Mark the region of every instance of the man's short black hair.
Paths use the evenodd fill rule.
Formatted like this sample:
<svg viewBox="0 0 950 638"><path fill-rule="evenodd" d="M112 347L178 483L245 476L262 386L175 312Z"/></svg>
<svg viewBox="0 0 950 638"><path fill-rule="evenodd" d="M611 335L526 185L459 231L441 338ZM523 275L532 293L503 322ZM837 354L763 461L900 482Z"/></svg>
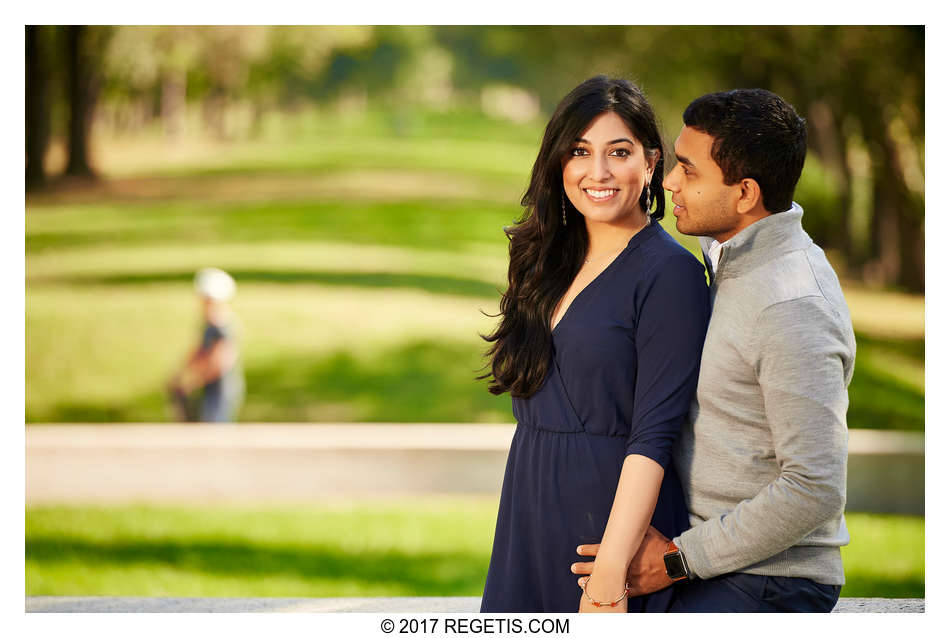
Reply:
<svg viewBox="0 0 950 638"><path fill-rule="evenodd" d="M685 110L683 116L684 124L714 137L711 156L723 172L725 184L732 185L747 177L756 180L762 192L763 205L770 213L781 212L791 207L794 190L803 168L807 147L806 123L787 102L779 96L764 89L737 89L731 91L708 94L694 100Z"/></svg>

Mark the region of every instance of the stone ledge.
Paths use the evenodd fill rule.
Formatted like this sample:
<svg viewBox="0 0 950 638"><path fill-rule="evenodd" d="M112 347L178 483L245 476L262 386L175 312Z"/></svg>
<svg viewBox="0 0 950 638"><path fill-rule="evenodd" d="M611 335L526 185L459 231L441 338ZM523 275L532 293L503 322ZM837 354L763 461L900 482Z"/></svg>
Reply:
<svg viewBox="0 0 950 638"><path fill-rule="evenodd" d="M365 598L172 598L150 597L80 597L36 596L26 598L26 612L31 613L206 613L285 612L319 613L332 612L389 613L440 613L471 614L478 613L480 597L419 597ZM923 613L925 609L924 599L850 598L842 598L834 609L834 613Z"/></svg>
<svg viewBox="0 0 950 638"><path fill-rule="evenodd" d="M72 503L97 504L150 503L198 504L217 503L305 503L342 496L354 498L426 494L483 494L498 499L514 424L384 424L380 423L266 424L185 424L28 425L25 429L26 457L26 501L28 505ZM849 434L848 510L924 515L924 433L851 430Z"/></svg>

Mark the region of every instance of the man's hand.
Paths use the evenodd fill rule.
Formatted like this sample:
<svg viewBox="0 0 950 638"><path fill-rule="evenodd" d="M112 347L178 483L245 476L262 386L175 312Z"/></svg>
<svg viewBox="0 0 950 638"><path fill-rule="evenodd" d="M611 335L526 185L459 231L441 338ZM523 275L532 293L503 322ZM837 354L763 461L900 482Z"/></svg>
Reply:
<svg viewBox="0 0 950 638"><path fill-rule="evenodd" d="M629 596L637 596L652 593L674 584L667 574L663 557L670 541L650 525L647 530L639 548L628 568L628 582L630 586ZM594 562L590 561L572 563L571 571L576 574L588 575L592 573ZM577 553L582 556L596 556L600 544L579 545ZM578 579L578 585L582 587L587 576Z"/></svg>

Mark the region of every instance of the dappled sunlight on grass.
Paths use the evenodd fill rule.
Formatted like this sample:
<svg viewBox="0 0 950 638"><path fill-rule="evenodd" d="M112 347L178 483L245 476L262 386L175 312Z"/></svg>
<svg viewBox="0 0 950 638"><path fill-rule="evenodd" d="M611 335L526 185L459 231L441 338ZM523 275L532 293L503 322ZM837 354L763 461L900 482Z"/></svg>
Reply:
<svg viewBox="0 0 950 638"><path fill-rule="evenodd" d="M249 392L241 420L278 421L296 420L510 421L510 400L493 396L474 378L487 344L479 338L495 325L500 292L507 284L507 240L502 229L521 215L520 197L527 183L543 124L512 125L461 112L395 117L382 109L351 118L319 112L303 114L280 132L266 124L256 139L230 143L186 139L178 146L157 138L103 140L97 151L105 179L91 185L61 184L60 189L28 196L25 223L26 421L163 421L169 418L162 384L198 337L198 308L190 280L197 269L211 265L230 271L238 282L235 303ZM850 427L923 430L923 298L845 286L859 340L857 365L851 388ZM677 233L670 213L661 225L698 257L698 240Z"/></svg>
<svg viewBox="0 0 950 638"><path fill-rule="evenodd" d="M172 177L146 176L90 182L71 183L49 191L29 195L29 206L36 211L59 205L135 205L183 200L210 204L312 200L390 202L408 200L464 199L510 205L518 200L525 185L523 179L504 176L480 176L433 169L410 171L398 168L380 169L353 168L349 170L329 167L319 171L299 172L274 172L209 175L184 175Z"/></svg>
<svg viewBox="0 0 950 638"><path fill-rule="evenodd" d="M847 512L846 521L851 537L850 544L841 549L846 575L846 583L840 595L850 597L924 597L924 517L882 515Z"/></svg>
<svg viewBox="0 0 950 638"><path fill-rule="evenodd" d="M872 337L857 331L857 351L854 376L849 387L850 403L848 413L848 426L854 428L864 428L923 431L925 394L924 381L924 339L905 339Z"/></svg>
<svg viewBox="0 0 950 638"><path fill-rule="evenodd" d="M297 201L243 202L239 204L205 204L188 200L170 202L137 204L133 207L120 204L64 205L47 212L26 216L26 251L31 253L45 249L101 245L153 245L165 243L187 246L237 241L297 240L338 241L360 244L392 245L432 249L463 246L467 243L495 243L508 247L502 229L521 213L517 206L457 200L428 201L424 200L383 203L352 201Z"/></svg>
<svg viewBox="0 0 950 638"><path fill-rule="evenodd" d="M181 272L193 272L211 263L230 272L245 271L263 272L279 276L283 273L303 273L313 271L352 273L377 272L456 276L478 279L501 288L505 285L507 246L497 243L466 243L451 251L436 247L427 248L313 240L259 240L239 242L218 242L189 246L187 251L174 244L118 245L72 247L38 251L30 255L27 261L26 277L30 288L55 281L88 280Z"/></svg>
<svg viewBox="0 0 950 638"><path fill-rule="evenodd" d="M417 504L399 502L288 508L244 509L231 508L199 509L149 507L133 508L39 508L27 512L27 595L302 596L333 596L480 595L488 562L497 499L477 498L469 499L435 499Z"/></svg>
<svg viewBox="0 0 950 638"><path fill-rule="evenodd" d="M488 394L485 382L476 381L486 344L477 335L489 331L495 320L480 313L495 311L489 298L445 294L450 283L438 277L384 275L384 286L367 275L349 275L332 285L308 283L289 276L291 283L243 283L236 304L248 390L241 421L397 420L510 421L509 399ZM184 276L180 286L162 282L136 286L41 286L29 294L26 328L28 372L26 421L163 421L169 419L163 396L163 379L186 354L198 333L197 305ZM471 282L474 291L491 289L486 283ZM61 316L70 316L68 332L61 329Z"/></svg>
<svg viewBox="0 0 950 638"><path fill-rule="evenodd" d="M379 596L480 596L487 570L498 500L496 496L447 498L435 497L313 504L294 507L197 508L167 507L37 507L26 510L26 595L50 595L294 597ZM923 518L850 513L846 515L852 543L842 549L847 582L842 597L924 597Z"/></svg>
<svg viewBox="0 0 950 638"><path fill-rule="evenodd" d="M294 118L276 116L270 126L265 123L258 138L245 140L217 141L192 135L180 140L168 140L158 134L153 137L99 139L95 154L102 172L110 176L143 175L199 175L274 171L287 172L345 167L372 168L448 169L469 174L478 173L524 177L536 154L543 122L532 122L516 125L508 121L485 118L476 108L472 111L394 113L390 108L356 113L351 119L335 110L323 111L316 109Z"/></svg>
<svg viewBox="0 0 950 638"><path fill-rule="evenodd" d="M389 272L370 272L276 271L231 269L228 273L243 284L257 284L266 283L289 284L303 283L327 286L343 286L367 288L406 289L416 289L438 294L484 298L497 294L499 288L483 281L461 277ZM53 279L54 283L75 286L125 286L135 287L144 285L178 283L186 286L194 281L194 271L189 269L184 271L102 275L98 276L74 276L69 278Z"/></svg>
<svg viewBox="0 0 950 638"><path fill-rule="evenodd" d="M428 341L411 341L400 346L380 349L369 355L361 356L348 349L342 349L319 359L286 355L272 361L258 363L248 368L248 405L241 417L247 421L269 420L271 410L278 410L290 421L457 422L462 415L466 422L513 422L509 397L489 394L486 389L487 382L473 380L484 362L477 347ZM348 406L349 410L343 413L339 406Z"/></svg>
<svg viewBox="0 0 950 638"><path fill-rule="evenodd" d="M921 344L924 336L924 296L887 291L877 291L861 286L844 284L844 292L856 331L883 338L904 339L921 339Z"/></svg>

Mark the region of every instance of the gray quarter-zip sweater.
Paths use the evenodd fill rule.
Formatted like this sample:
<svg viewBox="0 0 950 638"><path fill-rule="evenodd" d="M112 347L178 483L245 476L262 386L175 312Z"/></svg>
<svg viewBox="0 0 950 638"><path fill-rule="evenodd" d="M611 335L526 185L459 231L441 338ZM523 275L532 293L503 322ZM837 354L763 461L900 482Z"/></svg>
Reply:
<svg viewBox="0 0 950 638"><path fill-rule="evenodd" d="M841 585L845 581L839 548L850 541L843 516L846 494L848 384L852 376L856 346L849 312L836 275L821 250L801 228L802 209L796 203L791 210L765 217L739 232L725 244L710 289L712 313L703 350L696 398L673 455L682 481L690 514L691 529L673 539L681 550L693 575L706 579L729 572L809 578L819 583Z"/></svg>

